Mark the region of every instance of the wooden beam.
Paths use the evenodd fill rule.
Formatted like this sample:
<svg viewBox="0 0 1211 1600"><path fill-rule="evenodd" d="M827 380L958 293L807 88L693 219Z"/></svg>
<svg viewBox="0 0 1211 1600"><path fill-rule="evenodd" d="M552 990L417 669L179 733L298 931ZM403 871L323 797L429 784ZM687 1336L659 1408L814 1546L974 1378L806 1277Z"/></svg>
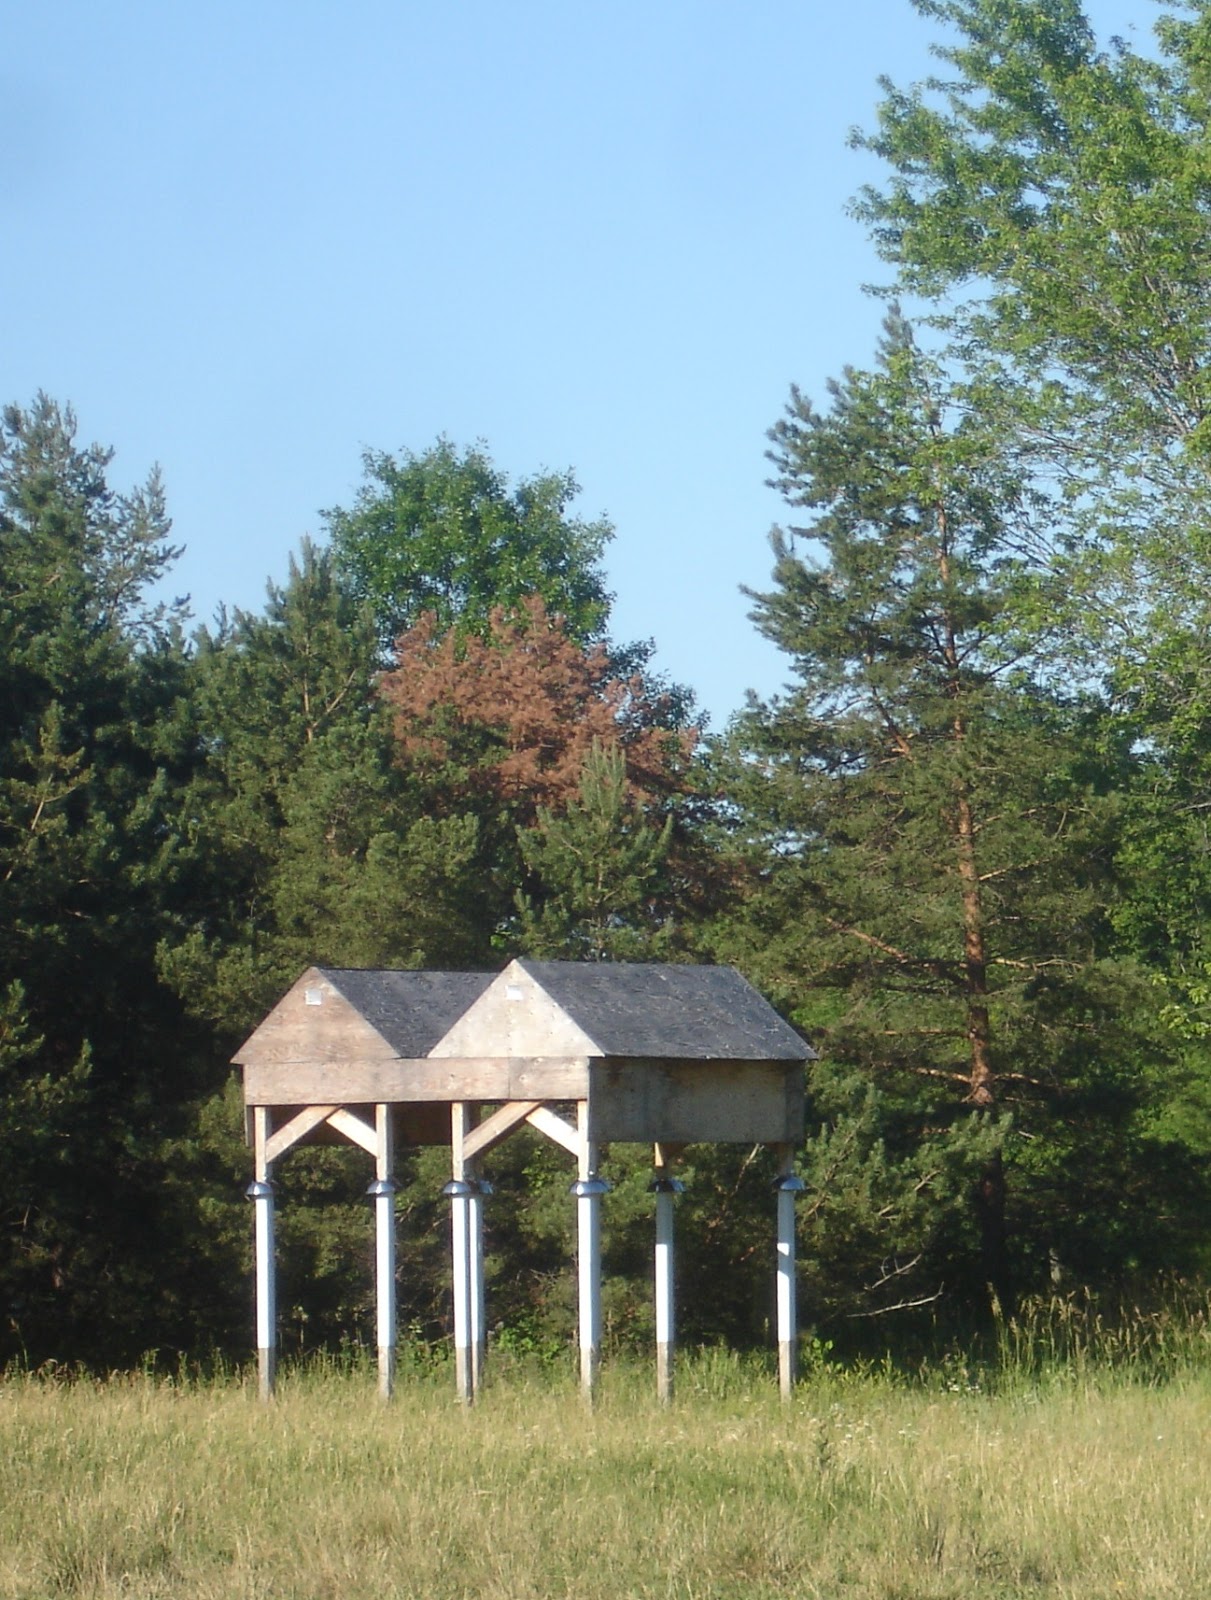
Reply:
<svg viewBox="0 0 1211 1600"><path fill-rule="evenodd" d="M271 1135L266 1145L266 1158L271 1162L287 1152L291 1147L325 1121L339 1108L335 1105L308 1106Z"/></svg>
<svg viewBox="0 0 1211 1600"><path fill-rule="evenodd" d="M567 1150L575 1156L579 1156L582 1148L581 1136L576 1128L546 1106L540 1104L526 1115L525 1120L538 1131Z"/></svg>
<svg viewBox="0 0 1211 1600"><path fill-rule="evenodd" d="M244 1096L246 1103L278 1107L314 1105L334 1101L344 1105L436 1101L496 1102L580 1100L588 1094L589 1063L583 1058L554 1057L548 1058L403 1059L377 1060L361 1057L319 1057L289 1061L255 1061L244 1068Z"/></svg>
<svg viewBox="0 0 1211 1600"><path fill-rule="evenodd" d="M653 1165L658 1169L665 1169L682 1154L685 1148L685 1142L677 1142L673 1143L658 1141L654 1143Z"/></svg>
<svg viewBox="0 0 1211 1600"><path fill-rule="evenodd" d="M541 1103L536 1101L519 1101L506 1104L493 1113L480 1124L463 1137L463 1159L469 1162L499 1143L533 1112L539 1108Z"/></svg>
<svg viewBox="0 0 1211 1600"><path fill-rule="evenodd" d="M379 1147L378 1137L375 1126L343 1107L332 1111L326 1120L332 1127L365 1150L377 1160Z"/></svg>

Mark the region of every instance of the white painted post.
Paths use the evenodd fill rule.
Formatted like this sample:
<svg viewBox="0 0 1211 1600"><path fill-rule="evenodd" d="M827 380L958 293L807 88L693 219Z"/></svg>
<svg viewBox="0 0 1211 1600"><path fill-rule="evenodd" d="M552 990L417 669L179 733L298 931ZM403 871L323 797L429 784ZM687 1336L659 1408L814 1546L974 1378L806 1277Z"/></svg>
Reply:
<svg viewBox="0 0 1211 1600"><path fill-rule="evenodd" d="M393 1176L394 1139L391 1106L380 1102L375 1109L377 1143L376 1160L376 1177L368 1191L373 1200L375 1215L376 1252L376 1338L378 1361L378 1392L381 1400L389 1400L393 1394L397 1348L396 1248L395 1201L396 1187Z"/></svg>
<svg viewBox="0 0 1211 1600"><path fill-rule="evenodd" d="M793 1147L781 1145L779 1152L782 1169L774 1184L777 1195L777 1328L780 1391L784 1401L790 1398L797 1378L798 1328L797 1320L795 1198L805 1187L804 1181L793 1172Z"/></svg>
<svg viewBox="0 0 1211 1600"><path fill-rule="evenodd" d="M649 1187L656 1196L655 1279L656 1355L658 1399L665 1404L671 1402L674 1390L675 1330L674 1208L676 1195L683 1192L684 1184L667 1176L667 1167L657 1166L655 1178Z"/></svg>
<svg viewBox="0 0 1211 1600"><path fill-rule="evenodd" d="M472 1345L473 1271L469 1199L474 1186L466 1180L463 1144L469 1121L469 1105L456 1101L452 1106L452 1178L442 1190L451 1202L454 1334L456 1379L456 1391L463 1404L470 1404L474 1397L474 1365Z"/></svg>
<svg viewBox="0 0 1211 1600"><path fill-rule="evenodd" d="M464 1179L453 1179L444 1186L443 1192L451 1201L452 1272L456 1392L462 1402L470 1404L474 1397L474 1370L471 1329L472 1307L472 1280L469 1232L469 1197L472 1188Z"/></svg>
<svg viewBox="0 0 1211 1600"><path fill-rule="evenodd" d="M579 1177L570 1190L577 1200L578 1255L578 1308L581 1390L586 1401L591 1405L595 1395L600 1359L601 1329L601 1274L600 1197L609 1190L609 1183L596 1174L597 1144L588 1138L587 1102L578 1102L579 1158Z"/></svg>
<svg viewBox="0 0 1211 1600"><path fill-rule="evenodd" d="M470 1340L472 1363L472 1388L477 1394L483 1385L486 1356L486 1316L483 1229L483 1200L493 1192L491 1184L483 1178L468 1179L473 1188L467 1200L469 1221L469 1243L471 1255L470 1276Z"/></svg>
<svg viewBox="0 0 1211 1600"><path fill-rule="evenodd" d="M275 1388L277 1331L274 1220L274 1195L266 1149L271 1130L269 1107L254 1107L255 1178L246 1191L247 1197L254 1202L255 1236L256 1330L258 1365L258 1392L262 1401L271 1400Z"/></svg>

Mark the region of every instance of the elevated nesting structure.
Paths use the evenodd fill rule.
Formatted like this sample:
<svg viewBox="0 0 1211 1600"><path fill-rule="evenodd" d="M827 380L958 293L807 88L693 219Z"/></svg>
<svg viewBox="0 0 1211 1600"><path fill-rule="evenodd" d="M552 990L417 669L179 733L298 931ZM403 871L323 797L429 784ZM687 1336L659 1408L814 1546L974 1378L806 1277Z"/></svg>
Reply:
<svg viewBox="0 0 1211 1600"><path fill-rule="evenodd" d="M582 1383L592 1393L600 1339L599 1201L608 1187L597 1173L599 1145L605 1141L651 1143L655 1153L658 1385L666 1399L672 1388L672 1203L678 1187L669 1164L684 1145L699 1142L765 1143L780 1152L778 1275L780 1365L784 1391L792 1382L794 1357L793 1154L804 1128L804 1067L811 1050L735 970L717 967L515 961L500 974L309 969L238 1052L256 1156L259 1282L272 1271L272 1164L300 1140L334 1134L352 1139L375 1157L378 1218L380 1386L389 1393L394 1349L393 1146L402 1143L451 1143L455 1326L459 1390L469 1400L478 1382L483 1363L482 1155L525 1123L566 1148L576 1161ZM257 1316L263 1390L272 1388L272 1313ZM265 1283L257 1305L272 1299L272 1285Z"/></svg>

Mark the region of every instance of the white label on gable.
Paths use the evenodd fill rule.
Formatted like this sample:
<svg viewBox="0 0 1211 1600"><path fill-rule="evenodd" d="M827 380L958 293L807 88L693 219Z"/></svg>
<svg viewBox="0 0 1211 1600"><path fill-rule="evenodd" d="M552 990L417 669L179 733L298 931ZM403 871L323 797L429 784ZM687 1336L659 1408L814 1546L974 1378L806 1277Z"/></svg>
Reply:
<svg viewBox="0 0 1211 1600"><path fill-rule="evenodd" d="M324 1002L324 995L322 989L315 987L307 987L304 992L304 998L306 1006L321 1006Z"/></svg>
<svg viewBox="0 0 1211 1600"><path fill-rule="evenodd" d="M519 985L509 983L506 987L506 998L510 1001L521 1001L524 997L523 988Z"/></svg>

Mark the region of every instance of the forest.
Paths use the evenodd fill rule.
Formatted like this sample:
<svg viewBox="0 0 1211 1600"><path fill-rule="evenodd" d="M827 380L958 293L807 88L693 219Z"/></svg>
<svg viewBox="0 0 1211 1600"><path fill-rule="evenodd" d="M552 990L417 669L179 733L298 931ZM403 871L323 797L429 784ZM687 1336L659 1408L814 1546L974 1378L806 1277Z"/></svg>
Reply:
<svg viewBox="0 0 1211 1600"><path fill-rule="evenodd" d="M258 613L236 609L201 628L165 595L177 553L161 478L119 488L111 449L84 442L68 402L41 394L3 409L0 440L0 1362L243 1359L251 1339L249 1161L231 1054L307 965L499 968L511 957L733 963L813 1044L801 1219L801 1315L820 1340L869 1350L1009 1321L1039 1295L1142 1306L1206 1290L1211 1265L1211 4L1171 6L1147 49L1095 38L1078 0L915 0L939 24L939 78L913 87L885 82L875 127L856 136L885 174L854 201L887 269L881 345L812 400L795 386L769 432L767 470L786 503L766 589L749 595L753 624L782 651L788 689L711 732L688 691L655 670L653 644L614 638L604 562L612 527L577 515L572 472L510 478L480 445L368 451L354 502L324 511L325 542L302 542ZM283 1165L279 1218L283 1343L289 1352L358 1345L371 1331L371 1220L358 1153L314 1148ZM760 1345L770 1322L769 1155L724 1147L688 1151L679 1225L685 1339ZM567 1172L523 1136L494 1155L488 1292L497 1339L540 1352L562 1348L575 1319ZM418 1344L442 1341L448 1322L443 1150L408 1152L398 1193L401 1321ZM608 1335L621 1343L651 1337L649 1152L617 1148L605 1214Z"/></svg>

